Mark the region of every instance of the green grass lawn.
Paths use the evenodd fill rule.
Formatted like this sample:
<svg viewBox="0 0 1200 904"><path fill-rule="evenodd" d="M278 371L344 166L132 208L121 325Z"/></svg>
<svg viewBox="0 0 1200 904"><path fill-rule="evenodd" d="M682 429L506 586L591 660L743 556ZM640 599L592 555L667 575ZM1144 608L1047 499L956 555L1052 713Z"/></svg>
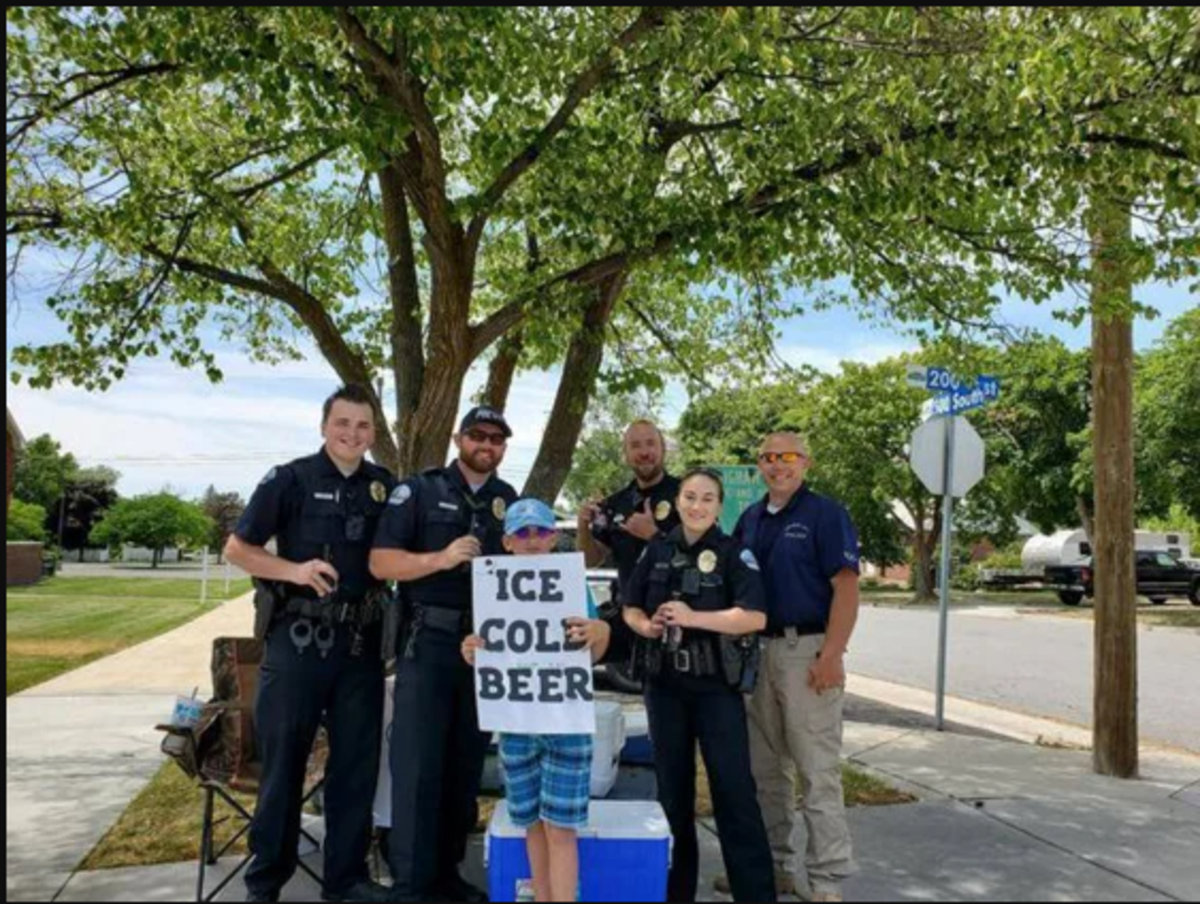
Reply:
<svg viewBox="0 0 1200 904"><path fill-rule="evenodd" d="M166 632L201 615L226 599L223 581L210 581L208 603L200 605L200 581L188 579L96 578L71 578L55 577L30 587L6 588L6 697L70 670ZM239 596L251 589L249 580L232 581L228 598Z"/></svg>

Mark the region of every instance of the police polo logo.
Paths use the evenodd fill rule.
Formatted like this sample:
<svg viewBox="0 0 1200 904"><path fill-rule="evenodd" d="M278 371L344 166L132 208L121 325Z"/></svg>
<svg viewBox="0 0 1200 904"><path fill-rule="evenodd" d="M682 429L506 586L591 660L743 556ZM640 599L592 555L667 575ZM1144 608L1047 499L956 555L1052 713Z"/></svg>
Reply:
<svg viewBox="0 0 1200 904"><path fill-rule="evenodd" d="M372 499L377 503L383 503L387 498L387 493L386 488L382 482L378 481L373 481L370 486L370 494Z"/></svg>
<svg viewBox="0 0 1200 904"><path fill-rule="evenodd" d="M406 484L402 484L394 490L389 500L389 505L398 506L404 505L412 496L412 489Z"/></svg>
<svg viewBox="0 0 1200 904"><path fill-rule="evenodd" d="M507 512L507 506L505 501L502 497L497 497L493 500L492 511L494 516L497 520L502 521L505 519Z"/></svg>
<svg viewBox="0 0 1200 904"><path fill-rule="evenodd" d="M667 499L659 502L656 508L655 515L656 520L663 521L667 519L670 515L672 510L671 503Z"/></svg>
<svg viewBox="0 0 1200 904"><path fill-rule="evenodd" d="M716 553L711 550L706 550L700 554L698 561L698 566L701 573L710 574L716 569L718 559Z"/></svg>

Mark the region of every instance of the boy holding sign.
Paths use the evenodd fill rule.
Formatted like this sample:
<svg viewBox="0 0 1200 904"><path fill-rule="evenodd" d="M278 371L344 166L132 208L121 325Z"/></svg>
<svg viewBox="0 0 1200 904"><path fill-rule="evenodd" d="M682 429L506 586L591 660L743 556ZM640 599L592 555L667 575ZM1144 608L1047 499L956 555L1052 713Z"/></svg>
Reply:
<svg viewBox="0 0 1200 904"><path fill-rule="evenodd" d="M578 887L578 858L577 831L587 824L593 745L591 734L534 734L501 732L499 747L507 786L507 804L513 824L526 829L528 851L537 901L575 901ZM513 556L545 556L553 552L558 540L554 515L548 506L536 499L523 499L512 505L506 513L504 547ZM589 617L565 619L565 644L546 636L544 620L539 622L538 639L534 652L557 652L561 649L590 651L592 661L598 661L607 650L611 637L610 625L597 618L595 602L585 584ZM552 574L543 572L539 579L519 583L522 573L510 578L503 572L500 600L511 594L514 617L519 606L560 600ZM516 649L515 631L505 632L496 619L481 622L476 616L480 632L465 639L461 648L465 660L474 667L478 650L498 651L507 643ZM555 684L554 702L569 699L577 689L569 673L560 692ZM546 699L544 676L541 699ZM590 682L585 692L590 701Z"/></svg>

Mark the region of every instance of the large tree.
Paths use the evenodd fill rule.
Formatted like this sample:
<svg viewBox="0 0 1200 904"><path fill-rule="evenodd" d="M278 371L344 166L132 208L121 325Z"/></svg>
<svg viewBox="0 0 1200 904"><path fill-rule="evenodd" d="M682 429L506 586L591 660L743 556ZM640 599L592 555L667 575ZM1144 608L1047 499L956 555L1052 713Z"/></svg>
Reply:
<svg viewBox="0 0 1200 904"><path fill-rule="evenodd" d="M521 342L501 348L501 370L548 354L567 364L537 483L544 493L563 478L607 344L643 332L672 349L685 310L654 291L659 281L705 282L727 272L740 280L746 315L724 327L767 333L780 306L770 287L779 278L901 318L946 324L984 321L1001 288L1035 301L1078 274L1084 254L1074 243L1080 204L1071 176L1086 149L1100 148L1121 177L1132 172L1161 187L1140 237L1152 255L1169 250L1190 183L1177 165L1196 149L1180 99L1193 98L1194 14L1184 9L893 8L523 9L104 7L9 10L7 221L11 267L26 242L57 247L78 262L51 303L70 330L70 341L18 351L15 358L39 386L63 377L97 387L121 377L133 358L161 354L219 375L199 328L214 321L265 359L296 353L297 329L308 336L343 379L364 383L389 370L396 390L396 432L381 422L376 457L406 470L441 461L468 369L500 338L520 329ZM642 275L650 277L647 294L629 295Z"/></svg>

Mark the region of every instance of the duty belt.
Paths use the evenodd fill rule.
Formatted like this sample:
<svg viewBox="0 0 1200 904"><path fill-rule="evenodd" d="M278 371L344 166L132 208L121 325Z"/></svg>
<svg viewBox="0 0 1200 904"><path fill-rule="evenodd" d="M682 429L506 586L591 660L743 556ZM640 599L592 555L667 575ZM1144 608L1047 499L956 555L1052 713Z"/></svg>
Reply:
<svg viewBox="0 0 1200 904"><path fill-rule="evenodd" d="M362 627L373 625L382 619L382 610L378 594L372 593L358 602L335 602L319 599L296 597L289 598L284 606L284 615L321 621L328 624L350 624Z"/></svg>

